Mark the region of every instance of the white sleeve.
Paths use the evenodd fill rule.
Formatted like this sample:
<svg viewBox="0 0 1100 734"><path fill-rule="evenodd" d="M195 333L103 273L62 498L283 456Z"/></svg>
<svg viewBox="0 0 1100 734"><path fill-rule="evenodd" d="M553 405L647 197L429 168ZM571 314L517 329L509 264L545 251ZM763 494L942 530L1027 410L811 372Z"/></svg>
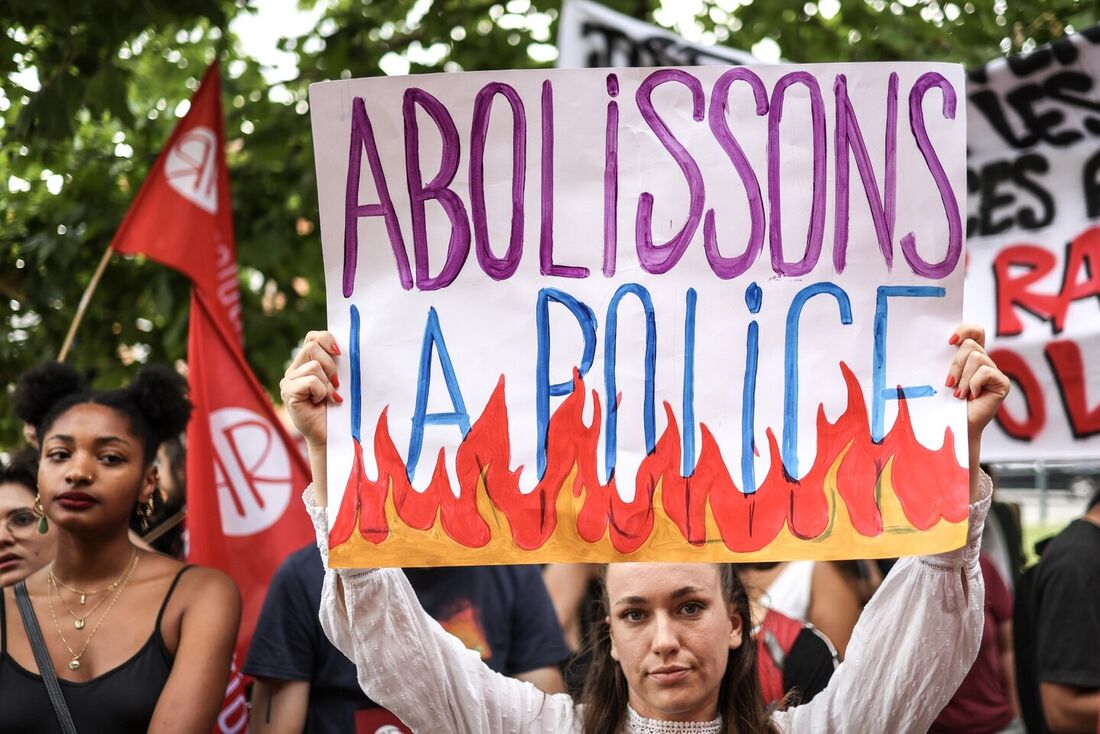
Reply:
<svg viewBox="0 0 1100 734"><path fill-rule="evenodd" d="M845 661L836 669L827 688L807 704L774 714L774 722L787 734L833 731L878 733L926 732L955 692L976 659L984 624L984 584L978 561L982 528L990 505L992 482L983 472L980 481L980 499L970 506L968 540L963 548L936 556L903 558L895 565L860 617L849 644Z"/></svg>
<svg viewBox="0 0 1100 734"><path fill-rule="evenodd" d="M359 684L367 696L399 717L413 731L446 734L525 732L571 732L577 720L572 699L566 694L548 695L529 683L500 675L486 666L475 651L469 650L425 612L401 569L329 569L327 562L328 523L325 508L317 506L310 487L302 497L313 521L326 570L318 617L329 640L356 665Z"/></svg>

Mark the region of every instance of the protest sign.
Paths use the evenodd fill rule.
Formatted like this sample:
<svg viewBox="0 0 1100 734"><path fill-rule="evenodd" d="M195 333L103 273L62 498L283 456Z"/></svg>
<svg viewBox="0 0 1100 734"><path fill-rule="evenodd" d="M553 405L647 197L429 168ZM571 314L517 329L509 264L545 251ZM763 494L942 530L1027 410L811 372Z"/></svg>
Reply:
<svg viewBox="0 0 1100 734"><path fill-rule="evenodd" d="M310 88L330 326L342 347L338 377L345 403L329 410L330 561L337 567L630 560L745 560L889 556L959 547L966 533L965 408L945 387L950 332L961 316L965 123L961 69L951 64L897 64L490 72L326 82Z"/></svg>
<svg viewBox="0 0 1100 734"><path fill-rule="evenodd" d="M761 63L750 53L728 47L691 42L667 30L620 13L591 0L564 0L558 27L558 66L564 68L595 68L625 66L634 67L661 66L685 66L715 64L729 65Z"/></svg>
<svg viewBox="0 0 1100 734"><path fill-rule="evenodd" d="M996 61L969 74L968 228L970 256L967 268L966 315L988 328L992 356L1015 383L1013 390L983 442L983 456L991 460L1069 459L1095 461L1100 455L1100 102L1097 97L1100 62L1100 28L1092 28L1029 54Z"/></svg>

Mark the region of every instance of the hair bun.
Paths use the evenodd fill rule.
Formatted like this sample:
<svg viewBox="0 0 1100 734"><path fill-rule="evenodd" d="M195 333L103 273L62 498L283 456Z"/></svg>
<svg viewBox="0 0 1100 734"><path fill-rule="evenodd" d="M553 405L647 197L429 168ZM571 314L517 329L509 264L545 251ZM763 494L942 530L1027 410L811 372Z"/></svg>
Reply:
<svg viewBox="0 0 1100 734"><path fill-rule="evenodd" d="M154 434L157 446L166 439L181 433L186 426L192 411L192 405L187 396L188 388L186 380L173 370L165 365L150 365L142 368L138 375L126 389L131 395Z"/></svg>
<svg viewBox="0 0 1100 734"><path fill-rule="evenodd" d="M47 362L26 372L19 378L12 400L13 411L18 418L37 428L53 407L68 396L86 391L87 385L79 373L69 365L56 362Z"/></svg>

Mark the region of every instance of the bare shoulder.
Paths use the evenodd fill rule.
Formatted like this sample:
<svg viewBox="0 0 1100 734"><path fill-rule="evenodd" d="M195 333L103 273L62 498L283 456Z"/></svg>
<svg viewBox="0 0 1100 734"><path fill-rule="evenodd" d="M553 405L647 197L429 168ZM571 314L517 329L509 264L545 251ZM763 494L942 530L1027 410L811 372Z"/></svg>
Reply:
<svg viewBox="0 0 1100 734"><path fill-rule="evenodd" d="M223 614L240 608L241 603L239 591L234 581L222 571L209 567L189 565L169 556L154 552L144 552L142 563L152 577L177 580L173 595L174 605L184 611L194 608Z"/></svg>
<svg viewBox="0 0 1100 734"><path fill-rule="evenodd" d="M189 600L205 608L218 607L240 607L241 599L237 585L228 575L221 571L213 568L201 566L193 566L180 578L180 590Z"/></svg>

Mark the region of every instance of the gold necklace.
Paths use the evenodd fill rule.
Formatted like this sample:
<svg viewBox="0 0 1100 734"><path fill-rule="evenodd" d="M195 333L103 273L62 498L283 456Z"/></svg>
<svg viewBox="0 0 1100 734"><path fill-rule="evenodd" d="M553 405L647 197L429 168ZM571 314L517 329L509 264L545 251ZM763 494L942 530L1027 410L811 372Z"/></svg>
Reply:
<svg viewBox="0 0 1100 734"><path fill-rule="evenodd" d="M76 671L81 666L80 659L86 651L90 643L107 617L110 613L125 587L135 571L139 557L135 549L133 559L123 577L118 580L114 585L116 589L110 603L94 627L78 653L74 652L64 635L56 616L52 593L55 589L54 585L49 585L48 601L51 617L61 641L72 658L68 664L68 668L72 671Z"/></svg>
<svg viewBox="0 0 1100 734"><path fill-rule="evenodd" d="M52 591L56 591L58 597L69 616L73 618L73 625L75 629L82 630L85 626L87 619L91 618L102 605L109 597L105 595L89 610L78 615L65 601L57 587L57 581L52 575L48 575L48 579Z"/></svg>
<svg viewBox="0 0 1100 734"><path fill-rule="evenodd" d="M79 595L81 606L85 605L87 596L93 596L108 591L113 591L119 584L123 576L126 576L126 570L112 583L100 589L92 591L84 591L73 587L67 584L55 575L53 563L51 563L48 575L54 582L72 593ZM135 547L132 551L132 555L130 563L134 563L137 556L137 551Z"/></svg>
<svg viewBox="0 0 1100 734"><path fill-rule="evenodd" d="M58 596L69 615L73 620L74 629L81 630L85 627L87 619L91 618L106 600L108 596L102 596L92 608L81 614L74 612L64 599L57 587L59 585L73 592L72 587L67 586L57 578L51 565L48 574L48 580L57 592ZM133 548L131 558L123 574L105 589L114 589L129 570L132 565L136 564L137 558L137 551ZM84 601L82 594L81 605Z"/></svg>

